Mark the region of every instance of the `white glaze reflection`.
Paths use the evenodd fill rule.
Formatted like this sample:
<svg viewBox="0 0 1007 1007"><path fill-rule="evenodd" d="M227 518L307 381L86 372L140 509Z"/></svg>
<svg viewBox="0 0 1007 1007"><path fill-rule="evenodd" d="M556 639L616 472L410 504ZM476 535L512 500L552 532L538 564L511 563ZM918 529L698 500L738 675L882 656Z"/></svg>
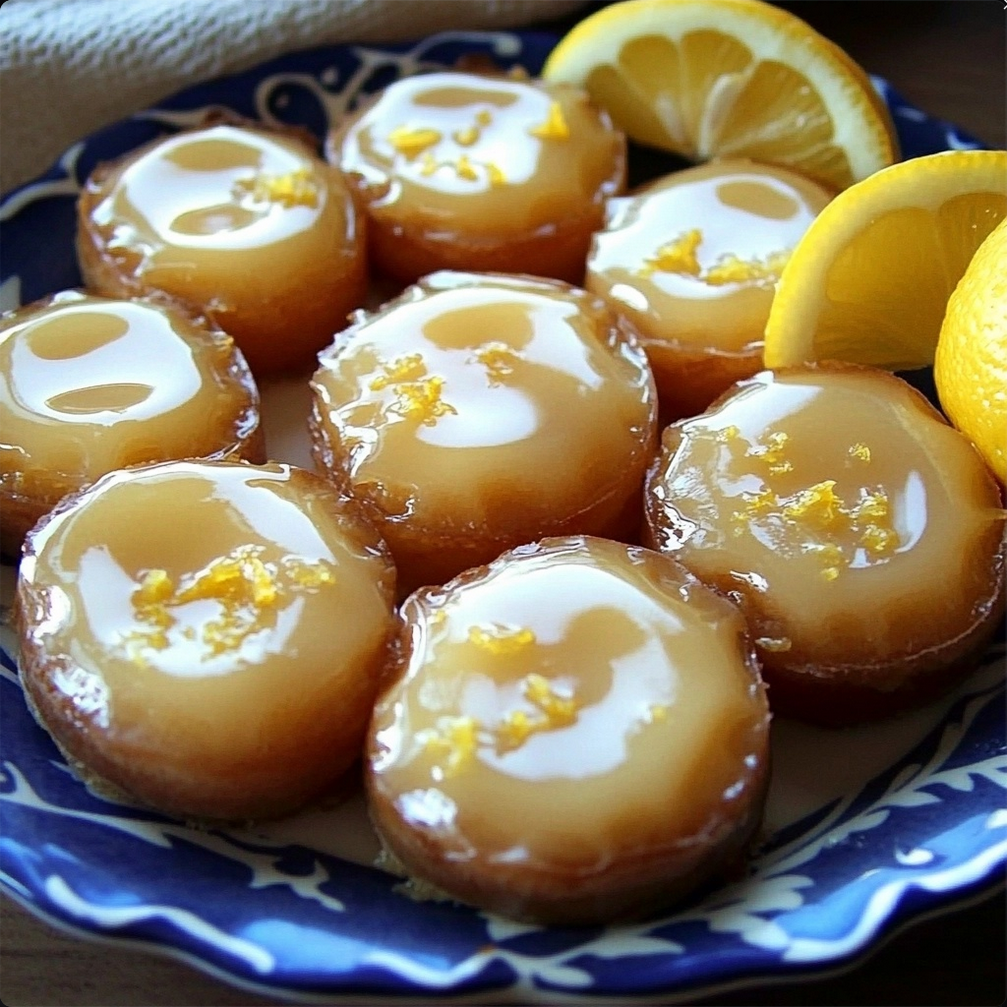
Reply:
<svg viewBox="0 0 1007 1007"><path fill-rule="evenodd" d="M679 683L678 673L658 639L650 636L632 653L612 657L610 662L611 682L604 701L581 708L574 724L550 732L533 735L518 749L500 752L489 746L479 748L479 758L486 766L512 777L531 782L585 779L613 772L628 759L628 741L651 720L651 707L672 705ZM651 626L651 632L658 632L659 626Z"/></svg>
<svg viewBox="0 0 1007 1007"><path fill-rule="evenodd" d="M919 470L913 469L906 473L904 484L900 487L893 487L893 523L899 535L899 551L908 551L915 547L927 530L928 524L928 494L925 480Z"/></svg>
<svg viewBox="0 0 1007 1007"><path fill-rule="evenodd" d="M370 211L380 218L400 214L424 218L439 238L451 233L531 233L583 214L587 208L600 215L601 200L621 184L623 140L577 88L455 72L419 75L393 84L342 136L338 155L341 169L362 183Z"/></svg>
<svg viewBox="0 0 1007 1007"><path fill-rule="evenodd" d="M681 437L656 470L647 502L653 538L702 578L741 588L759 619L756 636L783 641L803 654L868 652L872 634L902 654L903 638L937 641L944 625L950 640L976 617L970 593L992 590L995 551L1002 526L996 491L968 443L901 379L866 368L810 368L757 374L709 413L676 425ZM937 573L960 591L934 588Z"/></svg>
<svg viewBox="0 0 1007 1007"><path fill-rule="evenodd" d="M737 159L726 159L668 174L630 197L611 201L605 227L595 235L587 264L586 287L612 300L628 316L647 344L670 354L690 349L732 354L753 352L761 343L776 283L791 252L832 194L788 170ZM659 356L655 365L659 387L670 401L676 400L675 384L681 380L669 360ZM679 415L692 415L702 407L687 410Z"/></svg>
<svg viewBox="0 0 1007 1007"><path fill-rule="evenodd" d="M14 326L3 335L9 356L4 368L10 382L10 402L4 404L22 417L38 417L65 423L107 426L126 420L145 420L166 414L196 399L204 382L191 348L173 331L168 317L148 307L119 301L107 304L94 300L82 304L58 303L39 317ZM150 352L154 344L158 352L156 373L151 369Z"/></svg>
<svg viewBox="0 0 1007 1007"><path fill-rule="evenodd" d="M325 625L341 597L361 606L360 636L372 632L365 623L382 604L376 585L366 583L379 564L375 554L324 529L334 519L328 503L294 495L282 468L173 462L141 471L138 479L116 472L100 483L101 493L85 507L70 511L51 527L59 545L44 554L48 576L60 579L68 598L67 614L52 631L70 636L66 643L83 668L122 678L155 672L184 677L219 676L266 662L274 655L294 667L310 651L324 649L324 640L293 643L308 625ZM126 509L132 520L118 535L109 536L107 528ZM193 515L200 515L198 526L188 526ZM346 628L347 637L358 636L357 629ZM134 528L136 513L146 517Z"/></svg>
<svg viewBox="0 0 1007 1007"><path fill-rule="evenodd" d="M743 658L740 613L658 556L599 539L568 538L509 554L482 576L407 602L402 614L412 628L408 669L380 702L375 717L371 762L379 787L402 788L395 806L416 824L424 827L436 810L423 795L450 800L458 811L452 820L451 845L471 846L479 856L497 856L525 847L530 860L578 827L585 830L576 842L603 848L610 842L606 827L588 824L601 802L616 819L638 805L644 818L651 814L649 787L665 795L656 802L666 811L689 790L701 750L705 777L716 782L716 799L748 775L746 733L760 716L762 700ZM706 753L708 732L717 730L722 725L717 751ZM509 822L531 822L518 838Z"/></svg>
<svg viewBox="0 0 1007 1007"><path fill-rule="evenodd" d="M94 222L100 226L114 228L112 248L143 249L151 259L151 268L176 271L193 267L185 258L185 248L196 251L259 248L280 242L309 228L320 214L326 198L324 186L315 184L313 203L285 205L282 201L256 197L252 188L257 177L281 177L311 170L309 157L293 145L285 146L273 138L221 125L198 135L183 133L164 141L155 154L135 161L124 170L113 193L94 208Z"/></svg>
<svg viewBox="0 0 1007 1007"><path fill-rule="evenodd" d="M384 514L462 525L466 522L503 524L493 509L506 507L515 512L503 522L516 523L518 509L535 511L535 526L548 527L566 512L584 510L587 500L605 499L605 488L623 478L625 467L640 464L641 444L651 433L653 394L642 352L624 344L602 302L566 285L528 278L443 271L432 274L374 313L360 316L322 355L312 383L323 429L336 448L336 462Z"/></svg>
<svg viewBox="0 0 1007 1007"><path fill-rule="evenodd" d="M516 443L534 436L541 424L539 409L534 399L520 389L501 387L486 395L480 409L467 408L462 412L444 417L442 421L432 426L420 425L416 430L416 437L420 442L435 447L454 449L487 448Z"/></svg>

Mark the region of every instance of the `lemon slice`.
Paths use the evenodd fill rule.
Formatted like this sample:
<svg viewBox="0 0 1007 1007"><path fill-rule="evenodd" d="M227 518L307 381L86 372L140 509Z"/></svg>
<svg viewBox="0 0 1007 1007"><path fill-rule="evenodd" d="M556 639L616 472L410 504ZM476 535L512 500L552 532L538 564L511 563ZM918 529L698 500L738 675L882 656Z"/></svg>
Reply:
<svg viewBox="0 0 1007 1007"><path fill-rule="evenodd" d="M626 0L601 9L571 30L551 53L542 72L546 80L568 82L586 88L595 103L608 110L615 124L633 139L701 162L716 157L743 157L786 166L837 190L897 160L897 144L889 112L865 73L847 54L797 17L760 0Z"/></svg>
<svg viewBox="0 0 1007 1007"><path fill-rule="evenodd" d="M766 325L764 358L767 367L833 359L899 370L931 365L948 299L982 241L1007 214L1007 151L955 150L916 158L888 167L842 192L817 216L796 246L781 274Z"/></svg>
<svg viewBox="0 0 1007 1007"><path fill-rule="evenodd" d="M938 340L934 365L934 377L940 402L952 423L969 437L1001 482L1007 485L1007 222L1006 218L983 241L950 298Z"/></svg>

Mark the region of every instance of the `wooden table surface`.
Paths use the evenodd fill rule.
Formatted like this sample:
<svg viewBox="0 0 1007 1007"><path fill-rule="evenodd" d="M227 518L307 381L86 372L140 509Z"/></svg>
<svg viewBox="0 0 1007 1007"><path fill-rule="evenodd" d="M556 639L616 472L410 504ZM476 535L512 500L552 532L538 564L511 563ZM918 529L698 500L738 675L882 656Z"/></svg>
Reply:
<svg viewBox="0 0 1007 1007"><path fill-rule="evenodd" d="M1003 0L829 2L782 3L840 44L868 70L888 78L912 103L973 133L990 146L1005 147L1005 14ZM911 926L842 975L785 985L761 985L704 1000L711 1004L806 1004L999 1005L1007 998L1006 904L1002 888L969 907ZM6 897L0 904L0 1000L8 1007L27 1005L139 1005L257 1005L278 1002L251 995L207 976L188 965L150 953L77 939L35 919Z"/></svg>

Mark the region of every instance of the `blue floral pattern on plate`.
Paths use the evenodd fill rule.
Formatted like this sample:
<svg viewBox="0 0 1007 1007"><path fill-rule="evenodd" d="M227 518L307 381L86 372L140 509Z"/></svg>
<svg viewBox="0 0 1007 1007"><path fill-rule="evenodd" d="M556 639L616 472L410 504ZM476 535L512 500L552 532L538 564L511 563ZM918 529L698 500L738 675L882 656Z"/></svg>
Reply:
<svg viewBox="0 0 1007 1007"><path fill-rule="evenodd" d="M398 880L368 865L374 849L358 796L336 810L309 812L273 830L198 830L138 807L108 802L79 782L24 705L15 671L13 638L4 626L0 699L0 875L5 890L38 914L81 931L168 951L239 984L321 1001L492 997L495 1002L549 1002L587 994L596 999L688 1000L723 986L834 967L864 951L881 935L920 914L951 906L1001 877L1007 856L1007 783L1002 642L991 649L980 669L947 701L891 724L836 734L780 723L774 743L777 769L767 811L767 830L747 876L666 917L634 926L588 929L548 929L518 924L449 903L408 901L397 889ZM163 133L198 122L210 107L223 106L245 116L306 126L318 136L366 95L402 75L453 64L474 54L537 72L555 39L541 34L451 32L408 46L331 48L286 56L239 75L187 90L76 144L40 179L8 195L0 205L4 257L0 300L6 309L80 282L73 253L74 204L81 183L93 167ZM883 81L875 80L894 115L905 157L978 144L958 130L910 106ZM844 769L809 794L791 768L815 760ZM7 600L14 572L6 569Z"/></svg>

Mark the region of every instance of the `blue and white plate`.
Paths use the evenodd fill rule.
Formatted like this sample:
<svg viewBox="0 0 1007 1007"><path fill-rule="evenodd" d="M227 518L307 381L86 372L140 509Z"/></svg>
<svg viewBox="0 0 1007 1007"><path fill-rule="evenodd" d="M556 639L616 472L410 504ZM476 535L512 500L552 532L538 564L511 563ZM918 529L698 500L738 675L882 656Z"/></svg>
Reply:
<svg viewBox="0 0 1007 1007"><path fill-rule="evenodd" d="M779 720L774 726L774 773L763 840L748 877L664 918L634 926L573 930L520 925L453 904L409 901L396 890L397 880L370 866L377 848L359 796L331 810L314 810L255 831L198 831L137 807L108 803L76 780L22 702L8 634L0 680L0 870L6 891L38 914L76 930L170 952L234 982L280 995L327 1001L436 1001L451 997L523 1003L571 999L685 1001L724 986L812 973L847 963L899 925L972 896L1001 876L1007 853L1004 645L993 647L981 669L948 700L888 724L833 733ZM462 55L478 53L537 72L555 38L534 34L452 32L410 46L331 48L283 57L246 73L192 89L75 144L43 178L9 195L0 206L4 308L80 283L73 252L74 203L80 184L97 162L116 156L166 131L199 121L208 106L224 105L248 117L306 125L319 134L366 93L423 68L451 65ZM950 125L931 119L877 80L892 109L906 157L976 144ZM297 388L267 390L275 445L284 445L283 422L299 426L303 397Z"/></svg>

